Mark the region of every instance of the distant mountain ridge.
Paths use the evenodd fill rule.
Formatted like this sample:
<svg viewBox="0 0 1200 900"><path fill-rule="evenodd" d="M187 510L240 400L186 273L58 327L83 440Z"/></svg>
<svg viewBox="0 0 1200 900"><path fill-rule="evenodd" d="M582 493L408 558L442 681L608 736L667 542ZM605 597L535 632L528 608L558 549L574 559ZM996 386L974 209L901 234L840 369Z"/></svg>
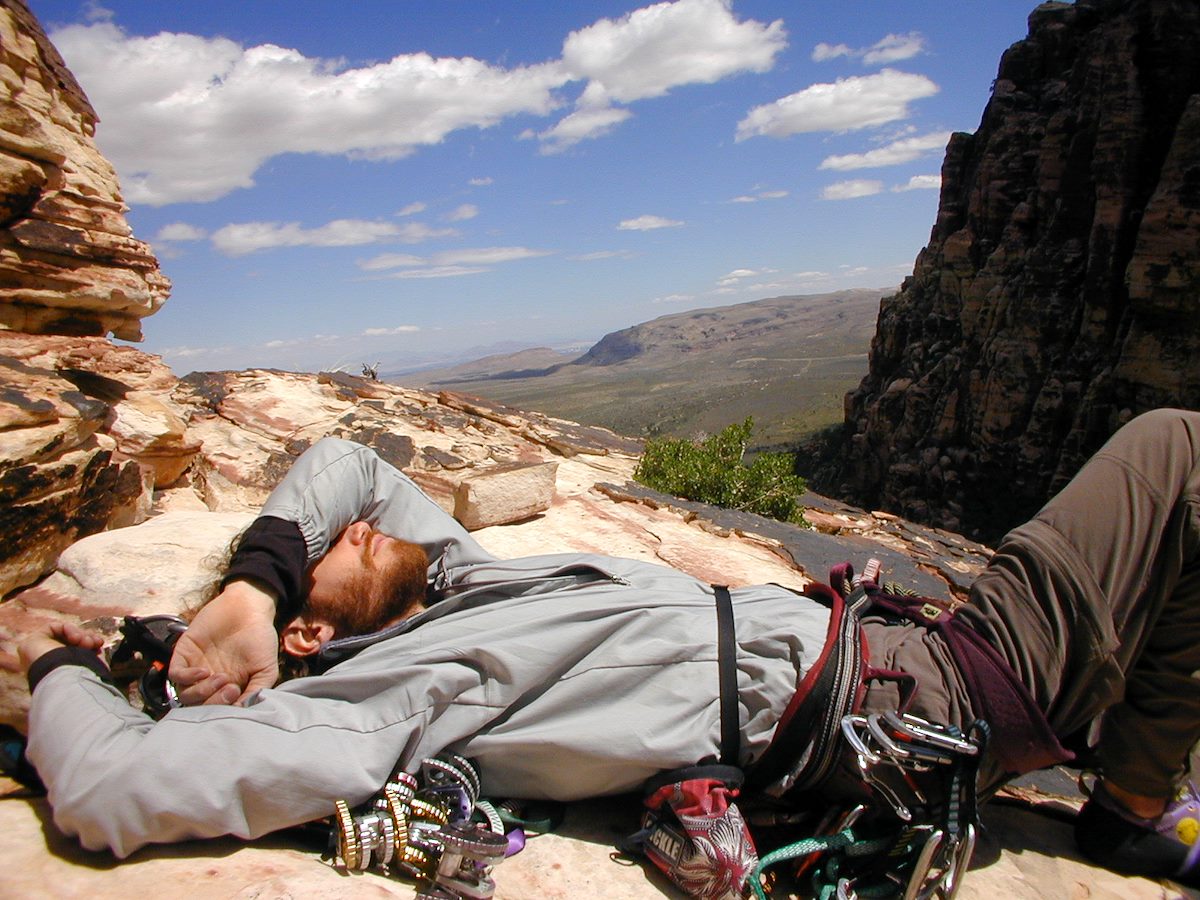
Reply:
<svg viewBox="0 0 1200 900"><path fill-rule="evenodd" d="M877 300L890 290L845 290L831 294L785 296L720 307L699 309L665 316L606 335L574 363L580 365L613 365L650 354L691 353L715 350L734 342L746 344L773 337L793 324L810 325L813 304L836 304L862 297Z"/></svg>
<svg viewBox="0 0 1200 900"><path fill-rule="evenodd" d="M409 386L458 390L627 433L692 436L754 415L758 441L768 443L792 442L841 418L844 394L856 386L866 372L867 355L881 298L897 288L853 289L817 295L794 295L670 314L611 333L576 358L545 347L492 356L451 367L383 377Z"/></svg>
<svg viewBox="0 0 1200 900"><path fill-rule="evenodd" d="M577 355L565 353L546 347L534 347L510 353L495 354L448 367L424 370L404 375L385 374L383 379L417 383L438 384L443 386L495 379L530 377L545 374L576 359Z"/></svg>

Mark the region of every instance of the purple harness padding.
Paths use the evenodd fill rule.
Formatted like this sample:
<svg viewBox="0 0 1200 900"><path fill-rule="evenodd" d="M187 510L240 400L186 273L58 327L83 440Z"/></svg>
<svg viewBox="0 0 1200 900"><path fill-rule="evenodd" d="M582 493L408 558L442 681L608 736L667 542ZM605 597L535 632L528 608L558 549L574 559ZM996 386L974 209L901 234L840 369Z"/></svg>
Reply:
<svg viewBox="0 0 1200 900"><path fill-rule="evenodd" d="M872 611L878 610L906 618L935 632L942 637L962 678L975 714L988 721L993 731L991 747L1006 772L1016 775L1073 759L1075 755L1063 747L1028 689L994 647L940 602L927 598L885 593L873 584L864 583Z"/></svg>

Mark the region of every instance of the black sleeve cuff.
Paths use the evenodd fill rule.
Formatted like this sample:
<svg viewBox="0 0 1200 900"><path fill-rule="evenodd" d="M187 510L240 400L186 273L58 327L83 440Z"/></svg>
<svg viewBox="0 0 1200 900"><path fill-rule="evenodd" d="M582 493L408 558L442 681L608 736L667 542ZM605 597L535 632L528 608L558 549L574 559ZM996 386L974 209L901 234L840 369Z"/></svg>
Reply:
<svg viewBox="0 0 1200 900"><path fill-rule="evenodd" d="M107 666L93 651L74 646L64 646L46 652L31 665L27 677L31 694L39 682L52 671L64 665L78 665L88 668L98 675L102 680L111 684L111 675Z"/></svg>
<svg viewBox="0 0 1200 900"><path fill-rule="evenodd" d="M233 580L255 581L275 595L277 608L276 623L285 622L298 614L304 599L304 577L307 565L307 549L303 536L297 523L272 516L259 516L241 536L221 585L222 589Z"/></svg>

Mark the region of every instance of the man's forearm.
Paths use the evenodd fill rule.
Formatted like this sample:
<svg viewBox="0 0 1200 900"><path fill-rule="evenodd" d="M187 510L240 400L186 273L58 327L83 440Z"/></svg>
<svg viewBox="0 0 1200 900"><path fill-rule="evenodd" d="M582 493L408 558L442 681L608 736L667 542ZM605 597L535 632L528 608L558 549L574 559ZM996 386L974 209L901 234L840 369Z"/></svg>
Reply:
<svg viewBox="0 0 1200 900"><path fill-rule="evenodd" d="M343 530L355 521L366 521L383 533L422 545L433 569L441 563L449 567L494 560L462 526L421 491L407 476L378 457L370 448L342 439L324 438L300 456L264 505L262 515L296 523L304 539L309 566L322 557Z"/></svg>
<svg viewBox="0 0 1200 900"><path fill-rule="evenodd" d="M305 542L297 523L272 516L259 516L239 539L228 569L221 583L222 590L235 581L248 581L270 594L276 602L276 623L285 622L298 613L304 601L304 579L307 562Z"/></svg>

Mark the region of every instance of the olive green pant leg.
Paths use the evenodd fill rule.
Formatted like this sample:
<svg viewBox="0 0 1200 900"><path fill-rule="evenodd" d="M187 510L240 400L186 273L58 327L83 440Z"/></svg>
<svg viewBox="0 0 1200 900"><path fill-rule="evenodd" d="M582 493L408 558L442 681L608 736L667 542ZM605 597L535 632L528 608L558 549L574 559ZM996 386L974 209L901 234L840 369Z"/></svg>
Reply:
<svg viewBox="0 0 1200 900"><path fill-rule="evenodd" d="M1100 762L1118 785L1149 795L1168 795L1182 771L1189 750L1200 736L1200 491L1200 413L1160 409L1137 418L1114 435L1065 488L1028 523L1006 536L990 566L973 587L968 619L1002 651L1043 708L1059 736L1067 736L1106 711L1100 739Z"/></svg>

